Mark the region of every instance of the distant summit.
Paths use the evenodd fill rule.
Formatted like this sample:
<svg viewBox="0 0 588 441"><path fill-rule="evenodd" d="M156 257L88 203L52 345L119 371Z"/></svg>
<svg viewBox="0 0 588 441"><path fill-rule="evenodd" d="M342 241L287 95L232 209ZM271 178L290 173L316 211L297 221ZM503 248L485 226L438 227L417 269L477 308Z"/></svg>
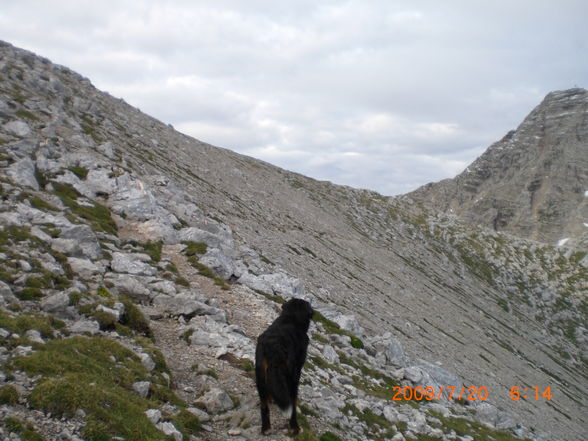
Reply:
<svg viewBox="0 0 588 441"><path fill-rule="evenodd" d="M431 208L458 215L469 222L555 245L574 244L583 248L588 246L588 90L576 88L549 93L540 105L531 112L519 127L491 146L463 172L454 178L426 185L407 195Z"/></svg>

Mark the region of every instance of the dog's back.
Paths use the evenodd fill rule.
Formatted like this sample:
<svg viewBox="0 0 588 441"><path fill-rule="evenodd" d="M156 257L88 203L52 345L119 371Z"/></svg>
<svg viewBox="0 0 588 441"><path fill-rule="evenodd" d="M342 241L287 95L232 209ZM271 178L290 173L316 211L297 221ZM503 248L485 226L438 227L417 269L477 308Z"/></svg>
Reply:
<svg viewBox="0 0 588 441"><path fill-rule="evenodd" d="M296 419L296 399L301 370L305 361L309 340L307 334L313 312L309 303L301 299L292 299L283 305L281 315L259 336L256 351L256 384L261 399L262 425L262 432L266 432L270 428L268 402L271 398L280 408L291 412L290 427L297 434L299 429Z"/></svg>

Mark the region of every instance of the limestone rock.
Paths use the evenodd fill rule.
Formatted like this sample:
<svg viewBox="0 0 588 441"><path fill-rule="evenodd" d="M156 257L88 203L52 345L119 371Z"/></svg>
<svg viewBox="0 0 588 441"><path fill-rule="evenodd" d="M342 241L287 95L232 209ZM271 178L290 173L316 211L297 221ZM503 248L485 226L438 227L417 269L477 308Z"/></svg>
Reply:
<svg viewBox="0 0 588 441"><path fill-rule="evenodd" d="M39 189L39 186L35 176L35 166L33 162L30 158L27 157L22 159L11 165L7 171L7 175L11 178L14 183L37 190Z"/></svg>
<svg viewBox="0 0 588 441"><path fill-rule="evenodd" d="M219 388L213 388L197 400L204 405L208 413L221 413L231 409L234 405L231 398L227 392Z"/></svg>

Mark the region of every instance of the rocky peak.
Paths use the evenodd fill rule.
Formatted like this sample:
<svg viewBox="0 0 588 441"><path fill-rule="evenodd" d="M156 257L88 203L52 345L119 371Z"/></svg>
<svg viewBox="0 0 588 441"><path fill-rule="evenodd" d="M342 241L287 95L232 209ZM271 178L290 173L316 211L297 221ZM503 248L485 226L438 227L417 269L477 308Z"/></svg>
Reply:
<svg viewBox="0 0 588 441"><path fill-rule="evenodd" d="M408 195L414 199L436 209L455 214L470 222L501 231L552 244L573 244L584 248L588 246L588 152L588 90L576 88L550 93L525 119L519 127L488 148L486 152L455 178L424 186Z"/></svg>

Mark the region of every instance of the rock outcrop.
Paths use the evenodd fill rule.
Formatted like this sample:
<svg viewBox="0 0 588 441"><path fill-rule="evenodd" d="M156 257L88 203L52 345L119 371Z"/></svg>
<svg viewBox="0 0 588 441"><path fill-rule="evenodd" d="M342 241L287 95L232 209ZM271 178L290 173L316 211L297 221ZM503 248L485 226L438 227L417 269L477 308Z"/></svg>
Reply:
<svg viewBox="0 0 588 441"><path fill-rule="evenodd" d="M584 89L572 89L548 94L542 103L534 109L518 128L510 132L502 139L489 147L487 151L455 178L428 184L409 194L409 197L432 208L457 215L469 222L553 245L575 245L588 250L588 91Z"/></svg>

